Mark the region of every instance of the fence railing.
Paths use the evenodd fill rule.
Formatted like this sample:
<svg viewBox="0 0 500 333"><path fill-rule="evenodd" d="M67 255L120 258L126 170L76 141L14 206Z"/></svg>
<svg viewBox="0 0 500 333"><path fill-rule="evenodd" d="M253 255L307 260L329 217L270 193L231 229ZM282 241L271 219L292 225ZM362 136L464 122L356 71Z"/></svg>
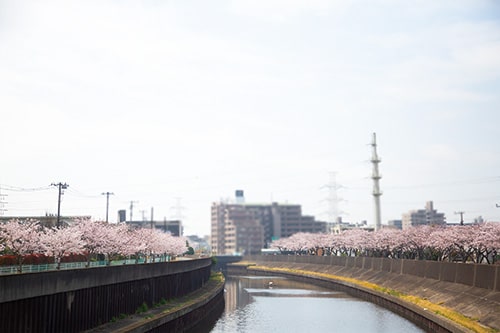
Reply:
<svg viewBox="0 0 500 333"><path fill-rule="evenodd" d="M61 263L59 270L74 269L83 269L89 267L93 267L106 266L108 261L91 261L88 267L86 262L75 262ZM51 264L25 265L21 265L21 273L34 273L55 270L57 270L57 263ZM120 265L130 265L135 264L154 263L152 258L146 259L142 258L136 261L136 259L114 260L109 263L113 266ZM0 275L7 274L19 274L19 265L11 265L9 266L0 266ZM168 255L167 258L162 258L161 262L162 261L170 261L171 259ZM158 257L154 262L159 262Z"/></svg>

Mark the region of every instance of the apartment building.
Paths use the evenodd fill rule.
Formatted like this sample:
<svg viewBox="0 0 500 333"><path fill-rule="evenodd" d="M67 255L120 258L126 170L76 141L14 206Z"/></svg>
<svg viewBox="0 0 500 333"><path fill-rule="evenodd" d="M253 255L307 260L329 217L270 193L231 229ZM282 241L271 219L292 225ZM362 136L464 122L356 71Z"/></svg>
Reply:
<svg viewBox="0 0 500 333"><path fill-rule="evenodd" d="M317 222L314 217L302 215L301 206L295 205L274 203L268 204L246 204L239 197L236 203L229 203L223 202L213 203L211 209L211 245L212 253L217 255L232 254L259 254L262 248L267 248L273 239L288 237L297 232L309 232L313 233L326 232L327 228L326 222Z"/></svg>
<svg viewBox="0 0 500 333"><path fill-rule="evenodd" d="M426 204L425 209L413 210L407 213L403 214L402 219L402 228L405 229L416 226L427 225L446 225L445 214L443 213L439 213L434 209L433 205L433 201L428 201Z"/></svg>

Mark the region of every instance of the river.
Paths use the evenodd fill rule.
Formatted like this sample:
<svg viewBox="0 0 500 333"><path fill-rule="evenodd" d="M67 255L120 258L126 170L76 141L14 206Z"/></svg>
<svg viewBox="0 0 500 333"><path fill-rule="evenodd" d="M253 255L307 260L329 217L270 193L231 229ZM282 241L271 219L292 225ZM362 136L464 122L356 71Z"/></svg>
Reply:
<svg viewBox="0 0 500 333"><path fill-rule="evenodd" d="M225 291L225 311L215 324L200 328L195 332L228 333L244 332L253 333L279 333L310 332L319 333L323 332L406 333L426 332L414 324L384 308L350 296L344 293L322 288L312 285L277 277L267 277L246 276L242 277L227 277Z"/></svg>

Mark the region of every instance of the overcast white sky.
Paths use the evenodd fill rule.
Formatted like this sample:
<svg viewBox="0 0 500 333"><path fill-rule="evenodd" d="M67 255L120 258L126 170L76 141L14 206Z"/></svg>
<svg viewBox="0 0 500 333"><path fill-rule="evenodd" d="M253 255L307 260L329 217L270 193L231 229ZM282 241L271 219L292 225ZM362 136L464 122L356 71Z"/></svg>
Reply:
<svg viewBox="0 0 500 333"><path fill-rule="evenodd" d="M136 201L133 219L142 219L141 209L149 220L152 206L155 219L172 218L182 212L186 234L209 235L211 202L233 197L236 189L244 189L247 202L267 203L272 201L302 204L303 213L327 220L329 172L336 172L338 209L344 220L374 222L370 157L372 133L376 131L380 158L383 224L412 209L422 209L428 200L452 222L460 220L457 211L464 211L466 222L480 215L487 220L500 221L500 154L500 1L410 1L390 0L370 1L276 0L228 1L0 1L0 182L6 216L57 213L57 188L48 186L55 181L69 184L61 206L62 215L91 215L96 219L105 219L106 198L100 193L110 191L110 220L115 222L118 209L128 209L131 200Z"/></svg>

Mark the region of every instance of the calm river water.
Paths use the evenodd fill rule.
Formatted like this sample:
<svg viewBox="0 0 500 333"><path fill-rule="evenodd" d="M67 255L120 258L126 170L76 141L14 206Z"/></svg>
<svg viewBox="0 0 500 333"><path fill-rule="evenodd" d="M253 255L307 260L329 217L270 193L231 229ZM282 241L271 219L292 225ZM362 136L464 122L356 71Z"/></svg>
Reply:
<svg viewBox="0 0 500 333"><path fill-rule="evenodd" d="M223 332L276 333L311 332L318 333L322 332L405 333L425 332L412 323L377 305L354 298L344 293L321 288L315 286L277 277L253 277L230 277L226 279L225 310L213 327L205 327L203 331L215 333Z"/></svg>

